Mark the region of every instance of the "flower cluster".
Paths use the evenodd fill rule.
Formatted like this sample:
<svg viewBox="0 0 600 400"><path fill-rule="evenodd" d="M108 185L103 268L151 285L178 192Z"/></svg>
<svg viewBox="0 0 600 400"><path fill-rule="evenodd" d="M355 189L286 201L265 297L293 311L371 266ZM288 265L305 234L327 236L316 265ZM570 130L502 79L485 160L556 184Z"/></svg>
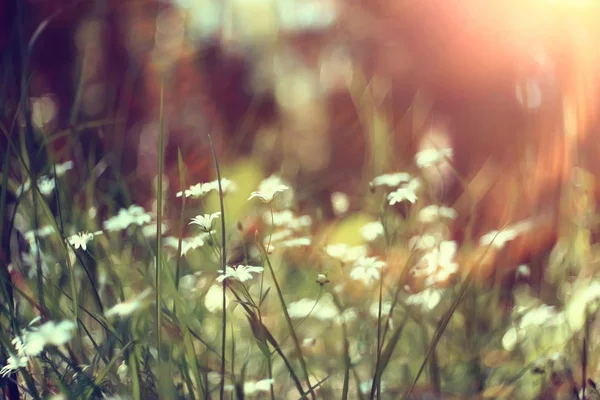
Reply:
<svg viewBox="0 0 600 400"><path fill-rule="evenodd" d="M205 196L212 191L219 191L219 184L218 180L208 182L204 183L198 183L191 186L187 189L176 193L176 197L182 197L184 194L186 198L190 197L195 198L201 198ZM224 194L236 191L237 189L237 185L229 179L225 178L221 178L221 187Z"/></svg>

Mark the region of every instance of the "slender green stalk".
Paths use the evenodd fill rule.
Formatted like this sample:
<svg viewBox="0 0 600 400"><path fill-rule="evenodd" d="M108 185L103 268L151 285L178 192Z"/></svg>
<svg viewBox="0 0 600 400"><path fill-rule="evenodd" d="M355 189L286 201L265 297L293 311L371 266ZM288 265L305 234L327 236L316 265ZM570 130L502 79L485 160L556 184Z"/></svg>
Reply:
<svg viewBox="0 0 600 400"><path fill-rule="evenodd" d="M157 246L155 283L156 285L156 326L158 362L162 361L161 355L162 335L162 309L161 305L162 293L162 220L162 200L163 191L162 187L164 163L164 81L161 79L160 92L160 100L159 119L160 127L158 149L158 166L157 189L157 239L156 246Z"/></svg>
<svg viewBox="0 0 600 400"><path fill-rule="evenodd" d="M226 270L226 231L225 214L221 176L215 147L211 136L208 134L215 166L219 191L219 200L220 204L222 236L221 241L221 267L224 274ZM226 359L225 355L226 349L227 325L226 302L227 279L223 280L222 303L222 319L221 358L220 377L219 398L222 400L224 395L225 379L225 371Z"/></svg>

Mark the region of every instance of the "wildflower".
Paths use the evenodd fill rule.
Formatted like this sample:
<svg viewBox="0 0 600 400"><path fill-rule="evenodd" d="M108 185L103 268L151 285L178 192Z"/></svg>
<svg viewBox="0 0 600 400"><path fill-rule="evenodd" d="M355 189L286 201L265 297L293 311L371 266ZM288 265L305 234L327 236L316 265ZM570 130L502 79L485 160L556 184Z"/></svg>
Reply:
<svg viewBox="0 0 600 400"><path fill-rule="evenodd" d="M448 280L450 276L458 271L458 265L454 260L457 249L457 244L453 241L442 241L440 245L431 249L424 255L416 266L411 269L411 274L420 277L425 277L425 284L429 286L439 282L444 282Z"/></svg>
<svg viewBox="0 0 600 400"><path fill-rule="evenodd" d="M355 261L352 271L350 273L350 277L355 280L359 280L363 282L368 285L380 279L381 268L382 269L386 267L386 263L374 257L362 257Z"/></svg>
<svg viewBox="0 0 600 400"><path fill-rule="evenodd" d="M255 382L249 381L244 383L244 394L252 395L261 392L266 392L270 391L271 386L273 385L274 381L273 379L266 379Z"/></svg>
<svg viewBox="0 0 600 400"><path fill-rule="evenodd" d="M156 222L155 222L148 225L142 227L142 234L144 237L151 238L156 238L157 234L157 226ZM168 228L166 224L162 222L161 227L161 232L164 233Z"/></svg>
<svg viewBox="0 0 600 400"><path fill-rule="evenodd" d="M344 193L340 192L334 192L331 196L332 209L333 209L335 216L339 216L345 213L349 210L350 204L349 196Z"/></svg>
<svg viewBox="0 0 600 400"><path fill-rule="evenodd" d="M362 237L366 240L370 242L375 240L379 237L384 235L384 228L381 222L376 221L365 224L360 230Z"/></svg>
<svg viewBox="0 0 600 400"><path fill-rule="evenodd" d="M408 244L410 249L416 249L425 250L432 249L438 243L438 239L434 235L430 234L423 234L425 235L415 236L410 239Z"/></svg>
<svg viewBox="0 0 600 400"><path fill-rule="evenodd" d="M316 282L321 285L321 286L330 282L325 274L318 274L317 277Z"/></svg>
<svg viewBox="0 0 600 400"><path fill-rule="evenodd" d="M67 161L65 162L60 164L56 164L54 167L55 173L57 177L63 176L66 172L72 169L74 165L73 161Z"/></svg>
<svg viewBox="0 0 600 400"><path fill-rule="evenodd" d="M204 305L209 312L214 312L222 310L222 294L223 288L218 285L212 285L206 293L204 300ZM226 308L229 303L229 297L230 296L226 295Z"/></svg>
<svg viewBox="0 0 600 400"><path fill-rule="evenodd" d="M125 384L128 381L129 377L129 369L124 360L120 365L117 370L117 374L121 382Z"/></svg>
<svg viewBox="0 0 600 400"><path fill-rule="evenodd" d="M259 190L252 192L248 200L258 197L262 202L267 203L271 203L276 195L289 189L289 187L283 184L283 183L279 177L274 175L262 181L259 186Z"/></svg>
<svg viewBox="0 0 600 400"><path fill-rule="evenodd" d="M68 242L76 249L82 248L85 252L87 249L87 243L91 242L95 236L103 233L100 231L94 233L84 232L80 232L77 234L73 235L68 238Z"/></svg>
<svg viewBox="0 0 600 400"><path fill-rule="evenodd" d="M204 246L205 242L210 236L210 234L214 234L214 230L210 232L203 232L199 235L189 238L185 238L181 240L182 242L181 255L184 256L191 250L194 250L200 247ZM179 238L169 236L164 239L164 245L174 249L178 249L179 243Z"/></svg>
<svg viewBox="0 0 600 400"><path fill-rule="evenodd" d="M117 315L121 317L127 317L131 315L136 311L142 307L142 301L150 294L151 290L149 287L140 294L140 295L133 299L117 304L108 310L105 311L105 317L108 318Z"/></svg>
<svg viewBox="0 0 600 400"><path fill-rule="evenodd" d="M453 154L453 150L451 148L441 149L432 148L428 148L417 153L415 157L415 162L419 168L425 168L436 165L447 158L452 158Z"/></svg>
<svg viewBox="0 0 600 400"><path fill-rule="evenodd" d="M531 273L531 270L528 265L522 264L517 269L516 274L517 278L526 278L530 277Z"/></svg>
<svg viewBox="0 0 600 400"><path fill-rule="evenodd" d="M533 308L517 310L522 315L517 325L512 327L503 335L502 342L503 348L508 351L512 351L516 346L516 344L533 335L538 328L546 328L552 326L557 326L565 324L565 313L557 313L555 307L543 304ZM560 335L556 335L555 339L560 339Z"/></svg>
<svg viewBox="0 0 600 400"><path fill-rule="evenodd" d="M420 210L418 214L418 221L425 223L429 223L437 220L440 218L456 219L456 211L451 208L442 206L430 205Z"/></svg>
<svg viewBox="0 0 600 400"><path fill-rule="evenodd" d="M38 181L38 188L41 194L45 195L43 196L48 196L52 193L55 188L55 179L46 176L42 176Z"/></svg>
<svg viewBox="0 0 600 400"><path fill-rule="evenodd" d="M417 199L416 191L420 186L420 181L416 178L410 181L409 183L404 185L388 195L389 204L392 205L399 203L406 200L411 203L415 203Z"/></svg>
<svg viewBox="0 0 600 400"><path fill-rule="evenodd" d="M346 244L332 244L325 247L325 251L330 257L338 260L344 263L348 263L353 262L362 257L366 256L368 250L366 246L350 246Z"/></svg>
<svg viewBox="0 0 600 400"><path fill-rule="evenodd" d="M390 312L392 304L390 301L386 301L381 304L381 315L383 316L387 316ZM379 314L379 302L374 302L369 309L369 311L370 315L375 318L378 318Z"/></svg>
<svg viewBox="0 0 600 400"><path fill-rule="evenodd" d="M480 246L488 246L490 245L496 248L500 249L504 247L506 243L514 239L518 236L518 232L512 229L505 229L501 231L494 230L484 235L480 238Z"/></svg>
<svg viewBox="0 0 600 400"><path fill-rule="evenodd" d="M211 231L212 227L213 221L221 216L221 212L214 212L216 213L209 214L199 215L191 219L190 225L193 224L200 226L203 231L207 232Z"/></svg>
<svg viewBox="0 0 600 400"><path fill-rule="evenodd" d="M310 246L312 239L309 237L301 237L297 238L294 238L285 240L280 242L279 245L284 246L282 247L290 248L303 247Z"/></svg>
<svg viewBox="0 0 600 400"><path fill-rule="evenodd" d="M31 327L24 331L21 336L14 338L12 342L20 357L34 357L39 355L47 345L60 346L68 342L72 336L72 332L76 326L73 321L66 320L58 323L51 321L45 323L38 327Z"/></svg>
<svg viewBox="0 0 600 400"><path fill-rule="evenodd" d="M595 312L600 304L600 281L596 281L581 280L571 292L575 294L570 299L565 309L565 312L570 326L573 331L577 331L583 327L588 314Z"/></svg>
<svg viewBox="0 0 600 400"><path fill-rule="evenodd" d="M413 305L418 305L422 307L425 311L429 310L433 310L439 303L442 297L442 291L438 289L431 288L427 288L421 292L408 296L406 300L406 304Z"/></svg>
<svg viewBox="0 0 600 400"><path fill-rule="evenodd" d="M409 182L412 178L411 175L405 172L399 172L397 173L385 174L378 176L371 181L371 185L375 187L386 186L392 188L398 187L400 184Z"/></svg>
<svg viewBox="0 0 600 400"><path fill-rule="evenodd" d="M208 193L212 188L207 186L208 185L200 183L198 183L189 187L189 189L185 189L185 191L180 191L176 193L176 197L182 197L183 194L185 194L185 197L194 197L198 198L202 197Z"/></svg>
<svg viewBox="0 0 600 400"><path fill-rule="evenodd" d="M0 369L0 377L5 377L12 374L12 373L17 371L18 369L26 367L28 362L28 357L24 356L19 357L11 354L6 361L8 363Z"/></svg>
<svg viewBox="0 0 600 400"><path fill-rule="evenodd" d="M304 298L294 302L289 303L287 308L290 318L301 319L310 316L322 321L331 320L340 314L332 299L329 295L327 295L318 300Z"/></svg>
<svg viewBox="0 0 600 400"><path fill-rule="evenodd" d="M263 221L268 224L272 224L273 226L280 227L284 226L292 230L297 231L310 227L312 225L312 221L311 217L306 215L304 216L296 217L291 210L284 210L277 212L265 212L263 215Z"/></svg>
<svg viewBox="0 0 600 400"><path fill-rule="evenodd" d="M225 271L219 270L221 274L217 279L218 282L222 282L226 279L231 278L240 282L244 282L253 278L252 273L259 273L263 272L263 267L253 266L248 266L240 265L236 267L227 266Z"/></svg>
<svg viewBox="0 0 600 400"><path fill-rule="evenodd" d="M152 216L141 207L137 205L132 205L127 209L120 209L117 215L110 218L103 223L104 228L109 231L118 231L126 229L131 225L136 225L141 226L148 223L152 220Z"/></svg>

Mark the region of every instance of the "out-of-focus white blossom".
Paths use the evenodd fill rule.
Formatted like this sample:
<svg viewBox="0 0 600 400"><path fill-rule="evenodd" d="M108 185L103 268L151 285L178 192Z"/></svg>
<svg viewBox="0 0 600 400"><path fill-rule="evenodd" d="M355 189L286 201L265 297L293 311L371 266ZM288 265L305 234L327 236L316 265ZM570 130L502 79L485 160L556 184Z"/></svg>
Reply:
<svg viewBox="0 0 600 400"><path fill-rule="evenodd" d="M44 195L44 196L48 196L51 195L55 188L56 184L55 179L51 177L43 176L38 180L38 186L40 193Z"/></svg>
<svg viewBox="0 0 600 400"><path fill-rule="evenodd" d="M362 257L366 256L368 252L368 248L365 246L350 246L346 244L330 244L325 247L325 251L330 257L338 260L344 263L350 263L355 261Z"/></svg>
<svg viewBox="0 0 600 400"><path fill-rule="evenodd" d="M417 305L422 307L424 311L433 310L439 303L442 297L442 290L434 288L428 288L420 292L413 294L407 297L406 303L412 305Z"/></svg>
<svg viewBox="0 0 600 400"><path fill-rule="evenodd" d="M260 199L263 203L271 203L276 195L290 189L287 185L283 184L283 181L277 176L273 175L266 179L261 182L257 191L252 192L248 200L250 200L256 197Z"/></svg>
<svg viewBox="0 0 600 400"><path fill-rule="evenodd" d="M415 203L418 197L416 192L420 188L421 184L419 178L415 178L410 181L389 194L387 198L390 205L393 205L405 201L407 201L411 203Z"/></svg>
<svg viewBox="0 0 600 400"><path fill-rule="evenodd" d="M137 205L132 205L128 208L119 210L118 214L103 222L103 227L109 231L118 231L126 229L131 225L136 225L141 226L148 223L152 220L152 216L141 207Z"/></svg>
<svg viewBox="0 0 600 400"><path fill-rule="evenodd" d="M72 169L73 169L74 165L73 161L67 161L65 162L60 164L56 164L54 168L56 176L59 177L63 176L66 172Z"/></svg>
<svg viewBox="0 0 600 400"><path fill-rule="evenodd" d="M421 209L418 214L418 219L420 222L427 223L433 222L442 218L455 219L457 214L455 210L449 207L433 205L429 205Z"/></svg>
<svg viewBox="0 0 600 400"><path fill-rule="evenodd" d="M131 315L138 310L143 306L143 300L151 293L151 289L149 287L141 293L141 294L134 298L130 300L117 304L104 312L106 318L110 318L114 316L127 317Z"/></svg>
<svg viewBox="0 0 600 400"><path fill-rule="evenodd" d="M350 205L350 200L347 194L340 192L335 192L331 194L331 202L333 211L336 216L340 216L348 212Z"/></svg>
<svg viewBox="0 0 600 400"><path fill-rule="evenodd" d="M386 263L374 257L362 257L356 260L350 273L350 277L354 280L361 281L367 285L369 285L379 280L381 276L381 270L386 267Z"/></svg>
<svg viewBox="0 0 600 400"><path fill-rule="evenodd" d="M72 333L76 326L73 321L66 320L58 323L51 321L44 323L38 327L30 326L19 336L13 339L12 343L17 351L18 357L35 357L39 355L46 346L61 346L67 343L72 337Z"/></svg>
<svg viewBox="0 0 600 400"><path fill-rule="evenodd" d="M290 302L287 307L288 313L291 318L300 319L305 318L309 316L322 321L332 320L340 314L340 313L329 294L321 297L318 301L313 299L304 298L294 302Z"/></svg>
<svg viewBox="0 0 600 400"><path fill-rule="evenodd" d="M425 168L433 166L447 159L447 158L451 159L453 155L453 151L451 148L441 149L431 148L427 148L417 153L415 157L415 162L419 168Z"/></svg>
<svg viewBox="0 0 600 400"><path fill-rule="evenodd" d="M371 181L371 185L377 187L382 186L386 186L391 188L395 188L399 186L403 183L408 183L412 179L411 175L405 172L399 172L397 173L385 174L378 176Z"/></svg>
<svg viewBox="0 0 600 400"><path fill-rule="evenodd" d="M426 286L432 286L439 282L445 282L454 274L458 271L458 265L454 260L457 249L457 244L453 241L443 241L438 246L434 247L424 254L418 263L411 269L410 273L414 276L424 278L424 282Z"/></svg>
<svg viewBox="0 0 600 400"><path fill-rule="evenodd" d="M11 354L6 361L6 365L0 369L0 377L4 377L10 375L15 372L22 368L26 367L29 360L27 356L16 356Z"/></svg>
<svg viewBox="0 0 600 400"><path fill-rule="evenodd" d="M365 240L370 242L375 240L379 237L384 235L384 227L382 223L378 221L374 221L369 223L368 223L362 227L360 231L362 236Z"/></svg>
<svg viewBox="0 0 600 400"><path fill-rule="evenodd" d="M219 188L218 184L218 180L208 182L204 183L198 183L191 186L183 192L181 191L176 193L176 197L182 197L185 193L185 197L199 198L203 197L212 191L217 191L218 193ZM221 178L221 187L224 195L231 192L237 190L237 185L229 179L225 178Z"/></svg>
<svg viewBox="0 0 600 400"><path fill-rule="evenodd" d="M312 224L312 220L310 216L306 215L297 217L291 210L285 210L277 212L277 211L272 213L268 211L263 214L263 221L268 224L271 224L277 227L285 227L295 231L299 231L305 228L309 228Z"/></svg>

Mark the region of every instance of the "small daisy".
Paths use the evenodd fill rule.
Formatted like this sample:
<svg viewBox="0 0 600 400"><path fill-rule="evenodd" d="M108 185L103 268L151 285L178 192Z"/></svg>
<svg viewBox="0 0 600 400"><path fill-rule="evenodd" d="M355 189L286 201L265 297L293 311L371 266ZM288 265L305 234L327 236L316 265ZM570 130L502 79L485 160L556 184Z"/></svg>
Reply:
<svg viewBox="0 0 600 400"><path fill-rule="evenodd" d="M325 251L330 257L338 260L344 263L348 263L353 262L357 260L362 257L366 256L368 252L368 248L365 246L350 246L346 244L332 244L325 247Z"/></svg>
<svg viewBox="0 0 600 400"><path fill-rule="evenodd" d="M186 191L180 191L176 193L176 197L182 197L185 193L185 197L193 197L198 198L202 197L207 194L210 190L213 190L209 187L205 188L206 184L198 183L196 184L191 186L187 189L184 190Z"/></svg>
<svg viewBox="0 0 600 400"><path fill-rule="evenodd" d="M109 231L118 231L127 229L131 225L136 225L141 226L149 223L152 219L152 215L144 210L144 208L137 205L132 205L128 208L119 210L118 214L103 222L103 227Z"/></svg>
<svg viewBox="0 0 600 400"><path fill-rule="evenodd" d="M220 275L217 279L218 282L222 282L226 279L230 278L236 280L240 282L244 282L253 278L252 273L263 273L263 267L253 266L248 266L240 265L236 267L227 266L225 271L219 269Z"/></svg>
<svg viewBox="0 0 600 400"><path fill-rule="evenodd" d="M216 213L209 214L199 215L191 219L190 225L194 224L200 226L203 231L207 232L211 231L212 227L213 221L221 216L221 212L214 212Z"/></svg>
<svg viewBox="0 0 600 400"><path fill-rule="evenodd" d="M11 354L6 361L7 363L0 371L0 377L5 377L22 368L26 367L28 362L28 357L24 356L19 357Z"/></svg>
<svg viewBox="0 0 600 400"><path fill-rule="evenodd" d="M68 238L68 242L76 249L80 248L85 251L87 250L87 244L93 240L96 235L102 234L101 230L93 233L85 232L80 232L77 234L73 235Z"/></svg>
<svg viewBox="0 0 600 400"><path fill-rule="evenodd" d="M453 154L453 150L451 148L441 149L432 148L428 148L417 153L415 157L415 162L419 168L426 168L437 164L447 159L448 158L452 158Z"/></svg>
<svg viewBox="0 0 600 400"><path fill-rule="evenodd" d="M60 164L56 164L54 168L55 168L55 173L57 177L63 176L66 172L72 169L73 169L74 165L73 161L67 161L65 162Z"/></svg>
<svg viewBox="0 0 600 400"><path fill-rule="evenodd" d="M417 196L414 190L408 187L402 187L388 195L389 204L392 205L403 202L403 201L407 201L414 204L417 200Z"/></svg>
<svg viewBox="0 0 600 400"><path fill-rule="evenodd" d="M368 285L374 282L379 280L381 275L381 270L386 267L386 263L374 257L362 257L357 260L354 264L352 271L350 273L350 277L354 280L364 281L363 282Z"/></svg>
<svg viewBox="0 0 600 400"><path fill-rule="evenodd" d="M363 238L367 241L371 242L375 240L379 237L384 235L384 228L381 222L376 221L365 224L360 231Z"/></svg>
<svg viewBox="0 0 600 400"><path fill-rule="evenodd" d="M114 316L127 317L131 315L136 311L141 308L143 304L143 300L151 293L151 289L149 287L139 295L133 299L120 303L119 303L104 312L106 318L110 318Z"/></svg>
<svg viewBox="0 0 600 400"><path fill-rule="evenodd" d="M418 214L418 219L420 222L427 223L433 222L441 218L455 219L457 215L455 210L449 207L433 205L429 205L420 210Z"/></svg>
<svg viewBox="0 0 600 400"><path fill-rule="evenodd" d="M371 181L371 185L375 187L386 186L392 188L398 187L400 184L409 182L412 178L410 174L403 172L399 172L397 173L385 174L378 176Z"/></svg>
<svg viewBox="0 0 600 400"><path fill-rule="evenodd" d="M38 181L38 188L41 194L45 196L47 196L51 195L55 188L56 184L55 179L46 176L42 176Z"/></svg>
<svg viewBox="0 0 600 400"><path fill-rule="evenodd" d="M267 203L271 203L276 195L280 193L290 189L288 186L283 184L282 180L276 176L272 176L260 182L259 189L260 190L252 192L248 200L258 197L262 202Z"/></svg>

